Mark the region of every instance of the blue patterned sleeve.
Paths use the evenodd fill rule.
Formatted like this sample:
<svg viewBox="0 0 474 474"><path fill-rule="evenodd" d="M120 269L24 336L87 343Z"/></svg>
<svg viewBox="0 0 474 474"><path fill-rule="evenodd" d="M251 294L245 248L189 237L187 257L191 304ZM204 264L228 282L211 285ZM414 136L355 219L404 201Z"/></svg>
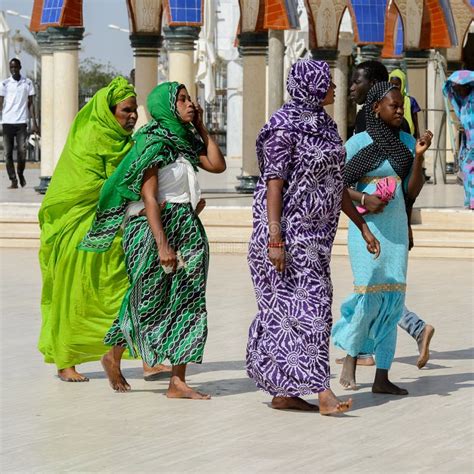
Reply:
<svg viewBox="0 0 474 474"><path fill-rule="evenodd" d="M279 179L288 180L291 167L292 158L294 153L294 144L290 133L282 130L277 130L266 139L263 145L263 166L261 170L262 177L267 181L271 179Z"/></svg>

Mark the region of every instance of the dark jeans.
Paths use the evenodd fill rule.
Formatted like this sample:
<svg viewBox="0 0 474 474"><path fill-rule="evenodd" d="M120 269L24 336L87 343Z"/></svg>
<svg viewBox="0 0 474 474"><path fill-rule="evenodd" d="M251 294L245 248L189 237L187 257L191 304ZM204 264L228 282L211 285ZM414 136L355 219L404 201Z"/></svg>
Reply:
<svg viewBox="0 0 474 474"><path fill-rule="evenodd" d="M5 155L6 167L9 178L13 183L17 183L19 178L23 177L25 167L26 157L27 133L27 124L3 124L3 135ZM15 171L13 156L14 141L16 138L17 154L17 174Z"/></svg>

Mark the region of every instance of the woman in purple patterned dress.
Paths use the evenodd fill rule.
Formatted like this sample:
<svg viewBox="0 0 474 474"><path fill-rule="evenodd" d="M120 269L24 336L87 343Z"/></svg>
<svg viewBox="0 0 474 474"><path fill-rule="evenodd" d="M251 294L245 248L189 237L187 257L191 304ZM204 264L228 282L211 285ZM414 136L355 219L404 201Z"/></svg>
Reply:
<svg viewBox="0 0 474 474"><path fill-rule="evenodd" d="M328 63L312 60L301 60L293 65L288 76L287 89L292 99L273 115L261 131L257 140L257 154L261 175L254 194L253 215L253 233L250 241L248 258L258 305L258 313L250 328L247 350L247 372L260 388L273 396L272 407L279 409L318 410L316 406L299 397L319 393L319 410L321 414L341 413L351 408L351 400L340 402L330 389L329 344L332 322L331 308L332 298L332 286L330 276L330 256L341 207L361 230L369 251L377 255L380 251L379 244L355 209L343 185L344 148L335 123L324 110L324 106L334 102L334 89Z"/></svg>

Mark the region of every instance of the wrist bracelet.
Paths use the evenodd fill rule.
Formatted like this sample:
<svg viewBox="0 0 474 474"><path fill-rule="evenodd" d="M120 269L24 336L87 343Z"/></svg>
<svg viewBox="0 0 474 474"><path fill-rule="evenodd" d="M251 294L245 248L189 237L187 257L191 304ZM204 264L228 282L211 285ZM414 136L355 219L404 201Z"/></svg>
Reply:
<svg viewBox="0 0 474 474"><path fill-rule="evenodd" d="M284 248L285 244L282 240L281 242L269 242L268 244L268 248Z"/></svg>
<svg viewBox="0 0 474 474"><path fill-rule="evenodd" d="M360 202L362 206L365 206L365 201L366 193L363 192L362 195L361 200Z"/></svg>

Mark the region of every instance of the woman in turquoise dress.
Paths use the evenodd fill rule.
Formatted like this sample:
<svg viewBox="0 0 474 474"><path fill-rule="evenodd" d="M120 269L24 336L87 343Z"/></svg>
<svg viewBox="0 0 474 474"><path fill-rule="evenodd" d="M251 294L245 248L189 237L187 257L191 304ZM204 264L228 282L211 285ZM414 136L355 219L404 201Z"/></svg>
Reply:
<svg viewBox="0 0 474 474"><path fill-rule="evenodd" d="M431 143L432 134L427 130L417 142L411 135L399 130L403 118L404 102L400 90L387 82L379 82L369 91L366 110L367 131L354 136L346 144L346 166L344 174L345 184L354 188L350 190L351 198L362 206L375 199L380 200L377 212L365 214L365 218L371 231L380 242L382 250L380 257L376 260L365 252L365 244L354 226L350 223L348 240L349 252L354 279L354 292L342 303L340 320L334 326L332 335L335 345L347 352L340 381L345 388L356 389L355 377L356 357L359 353L375 353L377 370L372 388L373 393L387 393L405 396L408 392L389 381L388 374L395 352L397 323L402 314L405 299L408 247L408 224L405 201L414 200L420 192L424 182L422 169L424 153ZM397 183L392 199L387 202L373 196L378 182L387 177L392 177Z"/></svg>

